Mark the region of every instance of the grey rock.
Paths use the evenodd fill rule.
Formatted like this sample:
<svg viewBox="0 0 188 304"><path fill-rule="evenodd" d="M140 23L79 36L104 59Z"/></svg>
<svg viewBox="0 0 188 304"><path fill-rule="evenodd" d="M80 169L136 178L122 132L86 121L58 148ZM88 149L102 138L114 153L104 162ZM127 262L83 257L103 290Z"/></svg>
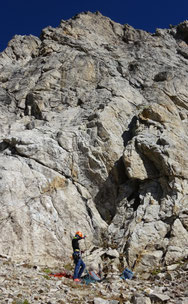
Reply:
<svg viewBox="0 0 188 304"><path fill-rule="evenodd" d="M154 301L157 301L166 302L170 300L170 297L168 295L156 293L153 293L148 296Z"/></svg>
<svg viewBox="0 0 188 304"><path fill-rule="evenodd" d="M110 249L106 251L106 254L111 257L114 258L118 258L119 256L119 254L117 250L115 249L111 249L110 247Z"/></svg>
<svg viewBox="0 0 188 304"><path fill-rule="evenodd" d="M109 301L101 298L94 298L94 304L109 304Z"/></svg>
<svg viewBox="0 0 188 304"><path fill-rule="evenodd" d="M135 295L134 297L133 295L132 302L134 304L151 304L151 301L149 297L147 297L140 295Z"/></svg>
<svg viewBox="0 0 188 304"><path fill-rule="evenodd" d="M141 273L157 268L162 264L171 265L188 256L187 230L188 224L187 148L188 144L187 67L187 21L168 29L157 29L155 35L135 29L129 25L121 25L100 14L87 12L79 14L71 19L61 22L57 28L49 27L43 29L40 37L16 35L0 55L0 190L1 199L0 218L1 229L0 244L0 253L18 262L28 261L36 265L59 265L63 262L69 265L71 252L71 238L78 229L87 234L87 241L82 243L89 254L94 247L92 264L95 269L100 263L104 269L113 266L114 271L118 269L120 257L125 265ZM111 257L105 255L107 248L114 248L117 260L111 265Z"/></svg>
<svg viewBox="0 0 188 304"><path fill-rule="evenodd" d="M176 270L179 266L179 264L171 264L173 265L169 265L166 267L167 271L171 271Z"/></svg>

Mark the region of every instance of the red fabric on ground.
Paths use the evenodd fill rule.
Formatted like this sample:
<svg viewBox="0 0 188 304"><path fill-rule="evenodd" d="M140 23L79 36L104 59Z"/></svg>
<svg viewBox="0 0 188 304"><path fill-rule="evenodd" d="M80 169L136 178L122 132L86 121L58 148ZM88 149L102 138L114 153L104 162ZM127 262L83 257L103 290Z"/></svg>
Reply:
<svg viewBox="0 0 188 304"><path fill-rule="evenodd" d="M51 276L58 277L61 278L59 277L64 277L68 278L73 279L73 276L69 274L66 273L66 272L63 272L59 273L54 273L48 274Z"/></svg>

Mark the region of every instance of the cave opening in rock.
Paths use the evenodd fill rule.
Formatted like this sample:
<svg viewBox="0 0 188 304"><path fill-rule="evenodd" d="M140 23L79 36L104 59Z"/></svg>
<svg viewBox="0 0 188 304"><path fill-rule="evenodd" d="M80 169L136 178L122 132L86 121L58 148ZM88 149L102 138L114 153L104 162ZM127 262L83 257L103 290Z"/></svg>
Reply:
<svg viewBox="0 0 188 304"><path fill-rule="evenodd" d="M141 202L139 195L140 194L135 194L135 193L131 195L128 199L128 201L134 201L133 205L132 203L131 206L135 212L137 210Z"/></svg>

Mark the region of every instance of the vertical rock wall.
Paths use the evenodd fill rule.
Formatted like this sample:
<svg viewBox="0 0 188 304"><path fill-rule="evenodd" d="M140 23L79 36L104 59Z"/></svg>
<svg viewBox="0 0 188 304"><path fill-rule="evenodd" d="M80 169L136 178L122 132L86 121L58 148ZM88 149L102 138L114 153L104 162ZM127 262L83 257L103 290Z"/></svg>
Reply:
<svg viewBox="0 0 188 304"><path fill-rule="evenodd" d="M0 169L0 190L1 194L0 223L1 227L0 246L0 254L9 255L14 260L28 260L36 263L53 264L68 260L71 250L71 237L78 228L88 235L87 245L104 246L103 236L107 232L109 246L115 246L124 256L129 266L139 269L152 268L162 263L168 264L188 255L187 145L187 103L188 99L187 86L187 41L188 25L187 21L170 29L157 29L155 34L150 34L127 25L121 25L114 22L98 13L93 14L88 12L80 14L69 20L61 22L58 28L47 27L43 30L40 38L32 36L15 36L0 55Z"/></svg>

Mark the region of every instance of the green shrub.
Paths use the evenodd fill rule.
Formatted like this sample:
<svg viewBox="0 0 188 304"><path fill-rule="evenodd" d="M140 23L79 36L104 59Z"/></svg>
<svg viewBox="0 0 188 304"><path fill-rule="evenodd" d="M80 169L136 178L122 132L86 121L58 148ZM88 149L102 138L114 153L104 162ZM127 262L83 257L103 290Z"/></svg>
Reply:
<svg viewBox="0 0 188 304"><path fill-rule="evenodd" d="M151 273L152 275L156 275L160 273L161 271L161 270L157 268L158 269L153 269Z"/></svg>
<svg viewBox="0 0 188 304"><path fill-rule="evenodd" d="M44 271L47 275L48 274L52 272L49 268L45 268L44 270L43 268L43 273Z"/></svg>

